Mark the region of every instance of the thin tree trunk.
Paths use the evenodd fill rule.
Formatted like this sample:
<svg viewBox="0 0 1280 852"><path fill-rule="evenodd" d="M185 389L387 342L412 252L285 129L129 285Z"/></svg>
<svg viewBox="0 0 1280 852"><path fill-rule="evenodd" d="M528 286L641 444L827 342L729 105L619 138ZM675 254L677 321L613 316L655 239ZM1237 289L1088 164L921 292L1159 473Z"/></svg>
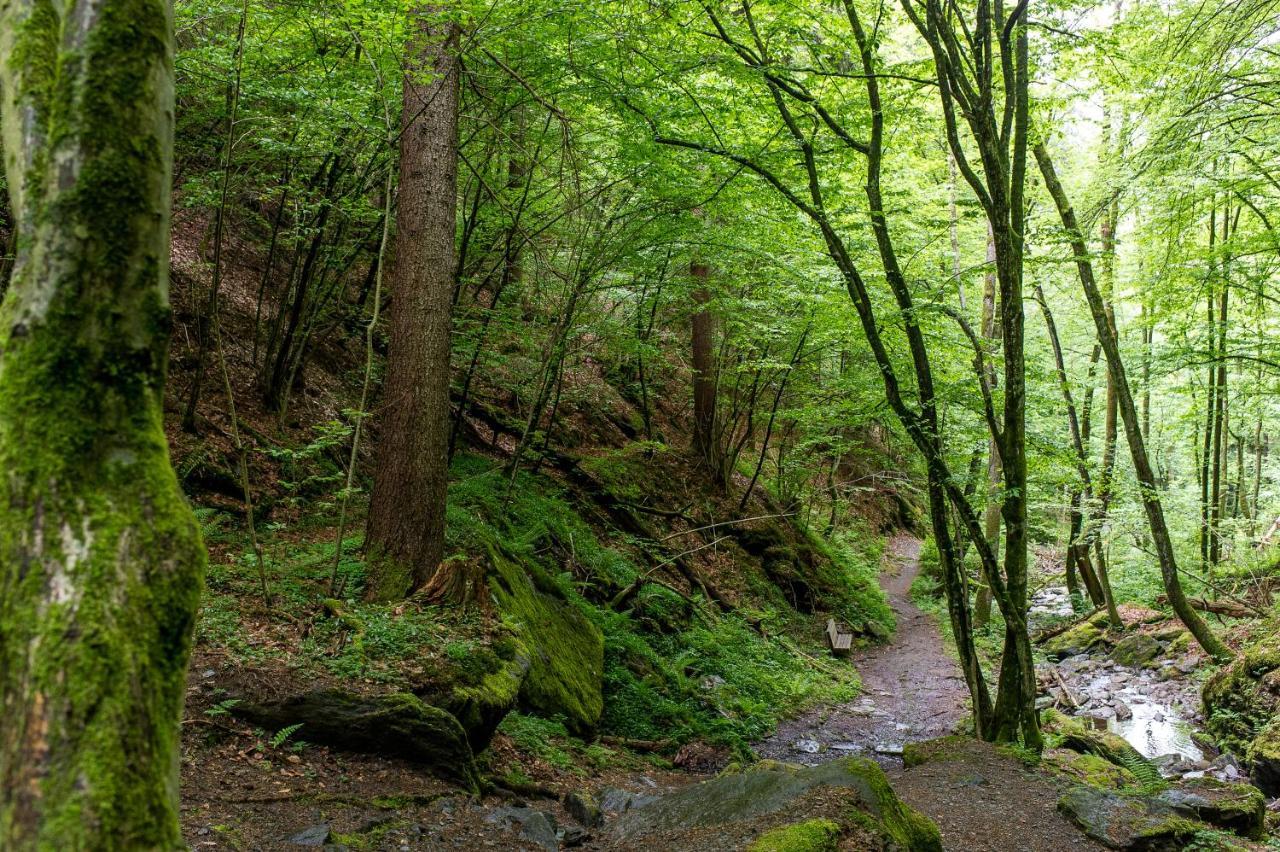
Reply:
<svg viewBox="0 0 1280 852"><path fill-rule="evenodd" d="M163 424L165 370L171 317L168 299L169 223L174 104L172 6L163 0L56 4L13 0L0 6L0 120L10 202L20 233L10 289L0 311L0 521L0 848L8 850L177 849L184 846L178 822L179 723L205 557L198 526L171 467Z"/></svg>
<svg viewBox="0 0 1280 852"><path fill-rule="evenodd" d="M1044 143L1037 143L1034 151L1048 190L1055 203L1070 240L1080 278L1117 393L1118 409L1124 425L1165 588L1171 606L1202 647L1215 658L1226 659L1231 656L1229 649L1214 634L1188 603L1179 578L1174 549L1160 501L1158 487L1150 464L1116 337L1108 318L1103 300L1094 278L1089 253L1070 203L1058 179Z"/></svg>
<svg viewBox="0 0 1280 852"><path fill-rule="evenodd" d="M197 334L198 342L195 368L182 421L184 430L195 433L197 426L197 410L202 390L211 340L211 330L217 326L218 303L222 279L222 258L227 206L241 86L245 37L249 5L247 0L243 0L239 20L232 76L227 93L227 126L223 147L221 167L222 171L218 204L215 213L212 279L204 311L197 319Z"/></svg>
<svg viewBox="0 0 1280 852"><path fill-rule="evenodd" d="M719 447L716 437L716 395L717 374L713 352L714 320L710 311L706 306L710 299L707 283L710 267L697 261L690 263L690 273L694 283L693 299L698 308L692 317L692 349L694 420L694 452L718 484L724 483L724 474Z"/></svg>
<svg viewBox="0 0 1280 852"><path fill-rule="evenodd" d="M366 596L373 600L396 600L428 584L443 559L448 467L451 307L452 303L457 192L459 80L459 31L439 5L429 4L413 12L408 54L411 58L404 80L393 292L389 313L389 344L377 456L366 531L370 565Z"/></svg>

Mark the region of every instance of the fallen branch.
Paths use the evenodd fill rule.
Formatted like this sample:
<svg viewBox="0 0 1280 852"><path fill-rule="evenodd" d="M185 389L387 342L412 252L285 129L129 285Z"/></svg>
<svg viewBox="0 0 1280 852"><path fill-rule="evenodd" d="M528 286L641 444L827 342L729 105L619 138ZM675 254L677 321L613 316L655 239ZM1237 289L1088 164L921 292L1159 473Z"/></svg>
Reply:
<svg viewBox="0 0 1280 852"><path fill-rule="evenodd" d="M1078 709L1080 704L1071 691L1058 669L1055 666L1051 671L1063 694L1073 709Z"/></svg>
<svg viewBox="0 0 1280 852"><path fill-rule="evenodd" d="M653 740L638 739L615 736L602 736L598 739L603 745L620 748L625 748L633 751L649 753L659 753L669 751L674 747L675 743L669 739Z"/></svg>
<svg viewBox="0 0 1280 852"><path fill-rule="evenodd" d="M1187 597L1188 604L1198 610L1222 616L1237 618L1244 618L1262 616L1262 612L1254 607L1228 600L1220 600L1214 601L1203 598ZM1157 605L1167 605L1167 595L1159 595L1156 599Z"/></svg>

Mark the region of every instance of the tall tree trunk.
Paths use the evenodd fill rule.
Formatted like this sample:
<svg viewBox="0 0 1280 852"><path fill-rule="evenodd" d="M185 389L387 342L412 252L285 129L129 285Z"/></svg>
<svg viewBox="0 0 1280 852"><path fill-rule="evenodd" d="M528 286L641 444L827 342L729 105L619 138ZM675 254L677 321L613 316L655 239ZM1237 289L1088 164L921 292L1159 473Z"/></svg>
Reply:
<svg viewBox="0 0 1280 852"><path fill-rule="evenodd" d="M983 517L983 530L998 561L1000 549L999 539L1001 518L1000 488L1002 480L1000 452L994 435L988 438L988 460L986 472L986 500ZM987 271L984 277L981 328L983 338L993 346L998 346L1001 333L997 305L994 239L989 225L986 254ZM985 626L990 620L992 604L991 585L984 568L981 572L981 583L975 598L974 624L979 627ZM994 367L988 364L987 379L994 390L998 380Z"/></svg>
<svg viewBox="0 0 1280 852"><path fill-rule="evenodd" d="M718 484L725 481L716 429L717 381L714 350L714 318L706 306L710 299L707 283L710 269L706 264L695 261L690 263L690 273L694 284L693 299L698 308L692 317L692 348L694 423L694 451Z"/></svg>
<svg viewBox="0 0 1280 852"><path fill-rule="evenodd" d="M429 4L415 11L408 54L412 58L404 82L396 245L389 323L389 344L377 456L366 534L371 569L366 594L370 599L395 600L427 584L443 558L448 466L451 308L453 285L457 191L459 80L459 27L445 19L445 7Z"/></svg>
<svg viewBox="0 0 1280 852"><path fill-rule="evenodd" d="M0 850L175 849L183 846L178 821L178 737L192 632L205 561L199 530L170 464L163 424L163 398L171 317L168 299L169 221L173 126L173 9L166 0L101 0L61 4L14 0L0 6L0 119L10 200L20 231L11 287L0 311L0 572Z"/></svg>
<svg viewBox="0 0 1280 852"><path fill-rule="evenodd" d="M1048 190L1055 203L1070 241L1082 285L1117 393L1117 400L1158 559L1166 592L1171 606L1202 647L1215 658L1227 660L1232 654L1191 607L1181 586L1172 540L1166 523L1155 477L1150 464L1116 336L1107 315L1103 299L1094 277L1088 250L1073 209L1057 176L1044 143L1037 143L1034 151Z"/></svg>

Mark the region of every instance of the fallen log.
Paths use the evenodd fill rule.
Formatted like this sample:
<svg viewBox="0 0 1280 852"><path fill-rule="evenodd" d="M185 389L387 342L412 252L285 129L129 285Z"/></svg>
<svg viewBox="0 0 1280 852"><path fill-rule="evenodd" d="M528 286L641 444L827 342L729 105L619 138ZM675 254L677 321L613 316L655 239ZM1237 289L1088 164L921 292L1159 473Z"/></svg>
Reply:
<svg viewBox="0 0 1280 852"><path fill-rule="evenodd" d="M1236 618L1246 618L1259 616L1259 612L1240 603L1227 600L1210 600L1203 598L1188 597L1187 601L1194 609L1219 615ZM1167 595L1158 595L1155 602L1160 605L1167 605Z"/></svg>

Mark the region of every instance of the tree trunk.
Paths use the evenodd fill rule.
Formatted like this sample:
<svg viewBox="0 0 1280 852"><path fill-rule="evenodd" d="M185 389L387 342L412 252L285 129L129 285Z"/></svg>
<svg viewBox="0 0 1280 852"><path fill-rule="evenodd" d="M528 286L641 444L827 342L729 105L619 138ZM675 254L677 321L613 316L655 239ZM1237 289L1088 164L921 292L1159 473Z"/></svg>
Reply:
<svg viewBox="0 0 1280 852"><path fill-rule="evenodd" d="M427 584L442 561L448 470L451 305L452 301L457 182L457 139L459 92L458 27L443 21L443 8L430 4L415 12L409 54L414 59L404 79L397 230L383 409L367 527L370 573L366 593L370 599L396 600Z"/></svg>
<svg viewBox="0 0 1280 852"><path fill-rule="evenodd" d="M1048 190L1055 203L1070 240L1080 278L1116 390L1118 407L1122 419L1161 571L1166 593L1175 612L1205 650L1216 658L1227 659L1232 655L1227 647L1218 639L1188 603L1180 582L1172 541L1165 519L1154 474L1149 461L1138 415L1130 389L1114 331L1108 319L1101 294L1094 278L1089 254L1073 209L1058 179L1045 145L1038 142L1034 151Z"/></svg>
<svg viewBox="0 0 1280 852"><path fill-rule="evenodd" d="M710 267L696 261L690 263L690 273L694 283L693 299L698 308L692 318L692 352L694 412L694 451L718 484L725 481L716 434L716 390L717 378L713 351L714 319L706 305L711 297L706 286Z"/></svg>
<svg viewBox="0 0 1280 852"><path fill-rule="evenodd" d="M988 461L986 475L986 501L983 518L983 529L998 562L1001 515L1000 490L1002 478L999 450L994 435L988 439ZM982 337L996 347L1001 335L997 309L994 241L989 226L986 253L987 271L984 277L984 287L982 309ZM991 585L983 569L981 585L975 597L974 624L979 627L985 626L990 620L992 604ZM993 366L987 365L987 378L993 390L997 385L997 376Z"/></svg>
<svg viewBox="0 0 1280 852"><path fill-rule="evenodd" d="M166 0L115 0L62 4L15 0L0 6L0 117L10 200L20 233L11 286L0 313L0 529L0 848L7 850L64 849L176 849L183 846L178 823L178 729L205 556L197 525L170 464L163 426L163 393L171 316L168 300L169 222L173 121L173 10Z"/></svg>

